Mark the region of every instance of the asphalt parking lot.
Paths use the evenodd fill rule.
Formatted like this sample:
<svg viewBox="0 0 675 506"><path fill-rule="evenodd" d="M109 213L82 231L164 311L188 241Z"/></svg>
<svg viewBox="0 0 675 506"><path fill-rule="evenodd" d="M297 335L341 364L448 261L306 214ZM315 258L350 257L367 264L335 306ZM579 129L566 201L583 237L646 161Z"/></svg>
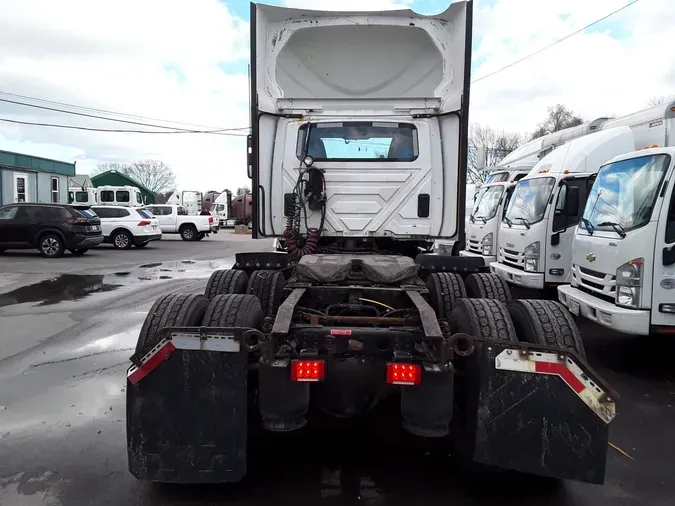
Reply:
<svg viewBox="0 0 675 506"><path fill-rule="evenodd" d="M427 505L475 505L515 503L522 505L672 505L675 494L672 472L675 466L675 393L674 342L666 337L642 338L617 335L587 324L582 325L589 361L621 396L609 439L620 451L609 448L606 485L598 486L575 483L558 483L512 475L468 475L453 467L448 459L413 451L381 429L377 418L320 432L310 432L292 442L266 442L261 453L253 455L248 478L238 486L166 486L137 482L127 471L125 429L125 373L141 324L153 300L168 291L202 291L211 270L231 265L235 251L269 249L271 243L223 232L196 244L169 237L142 250L117 251L106 245L84 256L46 260L31 252L6 253L0 260L0 505L205 505L228 504L266 506L274 504L398 505L416 503Z"/></svg>

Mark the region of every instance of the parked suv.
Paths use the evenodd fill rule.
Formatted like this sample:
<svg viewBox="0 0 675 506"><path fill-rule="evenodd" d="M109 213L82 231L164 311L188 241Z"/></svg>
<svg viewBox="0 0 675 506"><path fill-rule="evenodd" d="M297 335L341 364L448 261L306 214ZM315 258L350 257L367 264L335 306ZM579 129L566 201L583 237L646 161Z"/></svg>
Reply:
<svg viewBox="0 0 675 506"><path fill-rule="evenodd" d="M116 249L129 249L133 245L139 248L145 247L149 242L161 239L162 235L158 220L149 212L143 209L120 206L99 205L91 207L100 219L105 243L111 243Z"/></svg>
<svg viewBox="0 0 675 506"><path fill-rule="evenodd" d="M95 214L89 210L89 206L31 203L18 203L0 207L0 252L10 249L30 249L37 248L44 257L55 258L62 256L66 248L76 255L81 255L102 242L101 222Z"/></svg>

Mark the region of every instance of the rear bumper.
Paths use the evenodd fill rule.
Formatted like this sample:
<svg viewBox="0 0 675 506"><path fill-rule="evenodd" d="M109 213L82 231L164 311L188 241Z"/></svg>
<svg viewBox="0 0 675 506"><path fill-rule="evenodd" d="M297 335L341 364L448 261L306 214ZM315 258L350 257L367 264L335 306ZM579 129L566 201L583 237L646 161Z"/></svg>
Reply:
<svg viewBox="0 0 675 506"><path fill-rule="evenodd" d="M496 256L487 256L476 253L467 250L463 250L459 252L459 256L463 257L476 258L480 258L484 260L486 266L489 266L492 262L496 262L497 259Z"/></svg>
<svg viewBox="0 0 675 506"><path fill-rule="evenodd" d="M558 297L561 303L569 309L574 303L578 304L579 315L596 323L623 333L642 335L649 335L651 314L649 310L637 310L622 308L604 300L592 296L570 285L558 286Z"/></svg>
<svg viewBox="0 0 675 506"><path fill-rule="evenodd" d="M490 265L490 270L492 273L497 275L509 283L527 288L540 289L544 289L544 273L534 272L528 272L496 262L492 262Z"/></svg>
<svg viewBox="0 0 675 506"><path fill-rule="evenodd" d="M73 240L67 247L70 248L93 248L97 246L103 242L104 238L102 234L97 236L75 236Z"/></svg>
<svg viewBox="0 0 675 506"><path fill-rule="evenodd" d="M160 240L163 234L159 233L158 234L144 235L135 235L134 238L134 244L140 244L147 243L153 241Z"/></svg>

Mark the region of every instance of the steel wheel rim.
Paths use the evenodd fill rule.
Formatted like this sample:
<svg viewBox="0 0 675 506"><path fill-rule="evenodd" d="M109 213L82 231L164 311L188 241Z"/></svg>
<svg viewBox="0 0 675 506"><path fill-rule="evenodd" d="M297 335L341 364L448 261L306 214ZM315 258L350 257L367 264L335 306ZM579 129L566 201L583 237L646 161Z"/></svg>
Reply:
<svg viewBox="0 0 675 506"><path fill-rule="evenodd" d="M51 256L55 255L59 249L59 243L55 238L49 237L42 240L42 250L46 255Z"/></svg>
<svg viewBox="0 0 675 506"><path fill-rule="evenodd" d="M122 233L121 234L117 234L115 238L115 244L117 247L122 248L126 247L129 243L129 239L127 235Z"/></svg>

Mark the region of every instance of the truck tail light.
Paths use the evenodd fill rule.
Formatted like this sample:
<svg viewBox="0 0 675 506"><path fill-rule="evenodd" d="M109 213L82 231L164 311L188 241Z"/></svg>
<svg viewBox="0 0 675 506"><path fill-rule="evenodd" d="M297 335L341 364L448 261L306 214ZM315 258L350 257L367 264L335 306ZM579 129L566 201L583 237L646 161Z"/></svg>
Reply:
<svg viewBox="0 0 675 506"><path fill-rule="evenodd" d="M213 217L210 216L209 219L209 223L213 223L214 220Z"/></svg>
<svg viewBox="0 0 675 506"><path fill-rule="evenodd" d="M143 227L143 226L147 226L151 224L151 221L143 220L138 223L138 226Z"/></svg>
<svg viewBox="0 0 675 506"><path fill-rule="evenodd" d="M86 224L90 223L88 218L81 217L83 218L74 218L63 220L67 223L74 224Z"/></svg>
<svg viewBox="0 0 675 506"><path fill-rule="evenodd" d="M417 385L421 384L421 379L422 371L421 366L417 364L399 363L386 363L386 380L388 384L407 385Z"/></svg>
<svg viewBox="0 0 675 506"><path fill-rule="evenodd" d="M315 382L322 381L325 377L325 360L291 360L291 380L299 382Z"/></svg>

